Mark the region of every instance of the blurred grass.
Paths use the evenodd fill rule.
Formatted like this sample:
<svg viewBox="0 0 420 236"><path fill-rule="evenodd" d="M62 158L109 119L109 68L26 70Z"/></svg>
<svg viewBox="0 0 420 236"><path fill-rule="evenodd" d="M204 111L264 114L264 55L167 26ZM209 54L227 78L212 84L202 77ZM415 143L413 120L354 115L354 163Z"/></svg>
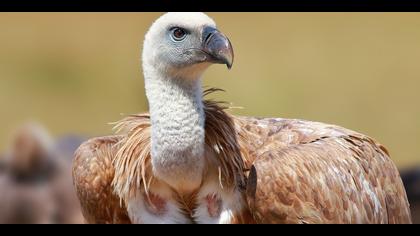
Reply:
<svg viewBox="0 0 420 236"><path fill-rule="evenodd" d="M216 95L218 99L229 101L246 109L231 111L236 114L246 115L299 118L336 124L368 134L387 146L395 162L401 167L420 164L420 155L417 150L420 133L420 92L420 13L208 13L215 19L220 29L230 37L235 50L235 64L230 72L222 66L213 66L205 75L205 85L223 88L228 93ZM119 113L130 114L147 110L140 65L141 46L145 32L153 21L161 13L0 13L0 107L3 114L0 118L0 151L6 148L8 135L14 128L27 119L35 119L45 124L54 134L77 133L93 136L111 134L111 126L106 124L122 117Z"/></svg>

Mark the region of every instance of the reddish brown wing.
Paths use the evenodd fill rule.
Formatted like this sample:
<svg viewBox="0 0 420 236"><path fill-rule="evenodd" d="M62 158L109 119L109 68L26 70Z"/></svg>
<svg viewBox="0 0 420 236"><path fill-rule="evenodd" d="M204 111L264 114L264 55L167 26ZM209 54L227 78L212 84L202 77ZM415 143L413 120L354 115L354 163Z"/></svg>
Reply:
<svg viewBox="0 0 420 236"><path fill-rule="evenodd" d="M397 169L389 157L384 147L365 136L349 130L335 126L320 123L296 120L278 119L264 119L244 118L240 117L235 120L242 145L254 161L248 179L247 198L250 209L256 221L260 223L411 223L409 206L404 188Z"/></svg>
<svg viewBox="0 0 420 236"><path fill-rule="evenodd" d="M87 223L130 223L126 210L121 207L119 198L112 192L111 185L114 175L114 169L112 165L112 158L115 154L114 145L119 141L120 137L116 136L107 137L92 139L81 145L76 152L73 164L73 181L82 209L83 214Z"/></svg>

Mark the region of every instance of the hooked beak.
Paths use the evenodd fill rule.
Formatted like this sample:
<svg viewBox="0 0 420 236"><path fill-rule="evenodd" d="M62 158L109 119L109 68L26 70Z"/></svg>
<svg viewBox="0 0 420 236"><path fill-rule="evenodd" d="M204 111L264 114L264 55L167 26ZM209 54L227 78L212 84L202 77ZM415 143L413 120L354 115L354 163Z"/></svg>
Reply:
<svg viewBox="0 0 420 236"><path fill-rule="evenodd" d="M211 27L207 27L203 29L202 38L202 48L205 53L210 57L207 60L214 63L222 64L226 64L227 68L230 70L233 64L234 56L233 48L228 38L222 33L216 29Z"/></svg>

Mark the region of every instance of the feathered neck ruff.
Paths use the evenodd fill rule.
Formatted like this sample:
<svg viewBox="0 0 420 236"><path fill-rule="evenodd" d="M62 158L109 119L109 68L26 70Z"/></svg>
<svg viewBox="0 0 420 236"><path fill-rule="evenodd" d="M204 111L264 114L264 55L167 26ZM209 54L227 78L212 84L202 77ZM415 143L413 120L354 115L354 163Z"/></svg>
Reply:
<svg viewBox="0 0 420 236"><path fill-rule="evenodd" d="M133 197L142 187L147 195L150 184L153 180L150 150L151 152L151 131L150 114L145 114L131 115L116 123L115 128L117 133L122 135L122 139L116 144L117 153L113 160L113 164L115 171L114 178L112 184L114 192L123 200L127 200ZM218 165L220 186L230 188L244 188L246 181L245 171L246 165L247 153L241 153L241 143L244 143L236 138L242 139L237 134L233 120L224 110L230 108L223 102L218 102L210 100L203 100L204 109L206 118L205 123L205 143L207 147L215 150ZM203 92L204 97L217 91L223 91L219 89L211 88Z"/></svg>

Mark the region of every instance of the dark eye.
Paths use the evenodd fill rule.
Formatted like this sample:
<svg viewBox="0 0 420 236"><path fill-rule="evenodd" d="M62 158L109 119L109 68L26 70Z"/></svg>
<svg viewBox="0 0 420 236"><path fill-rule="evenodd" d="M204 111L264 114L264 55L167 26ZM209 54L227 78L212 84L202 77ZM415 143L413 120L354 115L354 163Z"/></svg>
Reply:
<svg viewBox="0 0 420 236"><path fill-rule="evenodd" d="M176 27L172 29L172 38L177 41L179 41L183 40L186 36L187 33L186 32L184 29L177 27Z"/></svg>

